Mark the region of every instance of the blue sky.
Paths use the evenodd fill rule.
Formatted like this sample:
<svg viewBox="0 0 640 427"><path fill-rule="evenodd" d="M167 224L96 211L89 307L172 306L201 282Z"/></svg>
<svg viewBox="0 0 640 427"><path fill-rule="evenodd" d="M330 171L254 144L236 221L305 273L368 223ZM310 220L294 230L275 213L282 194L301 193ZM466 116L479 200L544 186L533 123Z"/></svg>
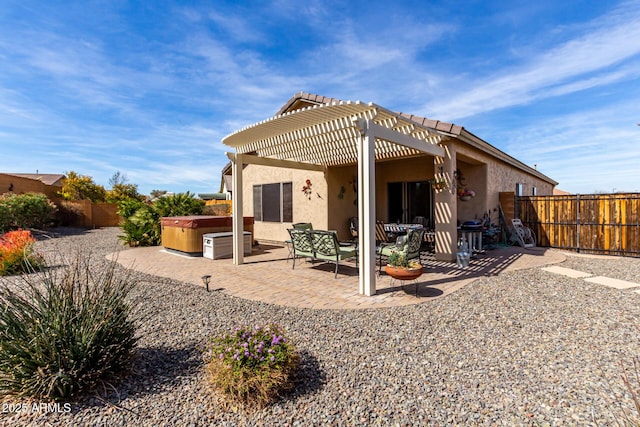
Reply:
<svg viewBox="0 0 640 427"><path fill-rule="evenodd" d="M491 1L296 1L135 1L113 0L66 2L62 1L4 0L0 12L0 172L62 173L73 170L107 186L112 175L119 170L146 195L152 190L218 192L222 167L228 162L220 139L239 128L272 116L296 92L303 91L346 100L373 102L386 108L459 124L486 141L558 181L561 189L574 192L640 191L640 38L640 1L605 2L541 0L533 2Z"/></svg>

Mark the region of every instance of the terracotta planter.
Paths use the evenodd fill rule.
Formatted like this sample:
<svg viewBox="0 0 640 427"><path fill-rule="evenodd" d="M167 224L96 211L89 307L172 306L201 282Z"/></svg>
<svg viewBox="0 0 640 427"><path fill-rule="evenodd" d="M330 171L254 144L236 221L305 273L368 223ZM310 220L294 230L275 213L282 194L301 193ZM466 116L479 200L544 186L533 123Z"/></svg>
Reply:
<svg viewBox="0 0 640 427"><path fill-rule="evenodd" d="M423 272L422 267L414 268L409 268L397 267L387 264L385 267L386 274L398 280L412 280L416 279L421 276Z"/></svg>

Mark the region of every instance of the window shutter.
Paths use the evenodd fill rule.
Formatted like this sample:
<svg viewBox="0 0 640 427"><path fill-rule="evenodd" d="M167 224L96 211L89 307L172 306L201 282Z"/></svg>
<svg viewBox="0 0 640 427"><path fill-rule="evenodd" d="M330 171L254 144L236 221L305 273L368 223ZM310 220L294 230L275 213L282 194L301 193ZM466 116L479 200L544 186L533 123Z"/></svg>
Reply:
<svg viewBox="0 0 640 427"><path fill-rule="evenodd" d="M262 185L253 185L253 213L255 221L262 221Z"/></svg>
<svg viewBox="0 0 640 427"><path fill-rule="evenodd" d="M285 222L293 222L292 192L292 183L291 182L287 183L282 183L282 212L283 210L282 221Z"/></svg>

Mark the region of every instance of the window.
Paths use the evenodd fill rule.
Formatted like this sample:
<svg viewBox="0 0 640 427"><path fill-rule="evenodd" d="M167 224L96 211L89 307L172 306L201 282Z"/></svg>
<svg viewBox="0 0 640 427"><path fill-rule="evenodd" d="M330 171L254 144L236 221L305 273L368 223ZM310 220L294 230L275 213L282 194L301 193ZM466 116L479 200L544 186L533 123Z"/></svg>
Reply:
<svg viewBox="0 0 640 427"><path fill-rule="evenodd" d="M257 221L272 222L293 222L292 207L292 182L287 183L279 183L256 185L253 186L254 219Z"/></svg>
<svg viewBox="0 0 640 427"><path fill-rule="evenodd" d="M537 196L537 187L533 186L532 189L532 196Z"/></svg>
<svg viewBox="0 0 640 427"><path fill-rule="evenodd" d="M523 195L523 184L521 183L516 183L515 193L517 197L522 197Z"/></svg>

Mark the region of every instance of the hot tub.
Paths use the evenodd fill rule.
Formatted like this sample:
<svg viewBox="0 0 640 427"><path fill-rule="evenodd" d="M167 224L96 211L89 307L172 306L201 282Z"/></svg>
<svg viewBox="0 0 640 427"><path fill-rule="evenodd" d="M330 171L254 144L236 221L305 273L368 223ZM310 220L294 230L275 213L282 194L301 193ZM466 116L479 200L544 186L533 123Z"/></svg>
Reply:
<svg viewBox="0 0 640 427"><path fill-rule="evenodd" d="M226 216L180 216L176 217L163 217L161 220L161 232L162 246L167 249L171 249L195 256L201 256L203 251L203 235L207 233L228 232L232 232L232 217ZM244 231L250 231L252 238L251 244L253 245L253 229L254 217L243 217Z"/></svg>

